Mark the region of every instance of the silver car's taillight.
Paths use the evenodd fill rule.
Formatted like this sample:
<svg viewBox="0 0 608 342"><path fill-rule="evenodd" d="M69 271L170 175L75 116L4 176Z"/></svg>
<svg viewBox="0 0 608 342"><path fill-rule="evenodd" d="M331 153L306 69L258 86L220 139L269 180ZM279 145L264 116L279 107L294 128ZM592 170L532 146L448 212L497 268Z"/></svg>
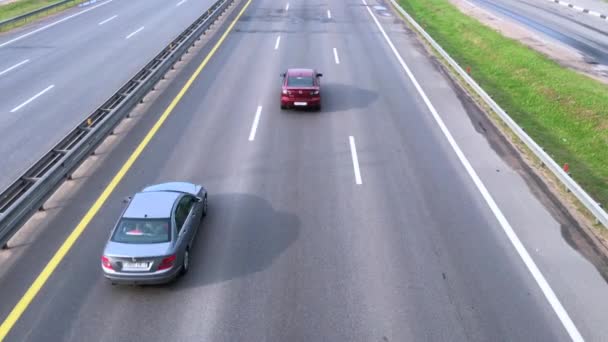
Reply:
<svg viewBox="0 0 608 342"><path fill-rule="evenodd" d="M113 270L113 267L109 258L104 255L101 257L102 265L103 267L110 270Z"/></svg>

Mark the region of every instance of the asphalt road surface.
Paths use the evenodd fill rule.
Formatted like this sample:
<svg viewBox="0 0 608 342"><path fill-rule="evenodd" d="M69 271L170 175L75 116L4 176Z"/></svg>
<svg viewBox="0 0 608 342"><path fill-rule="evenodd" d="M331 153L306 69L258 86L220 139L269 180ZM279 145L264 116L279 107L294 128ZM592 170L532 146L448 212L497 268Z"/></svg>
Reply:
<svg viewBox="0 0 608 342"><path fill-rule="evenodd" d="M528 171L469 100L454 86L413 36L384 4L369 0L369 7L358 0L253 0L242 16L153 137L7 335L7 341L565 341L571 338L563 323L566 314L586 341L599 341L608 336L605 309L608 305L605 263L558 204ZM44 267L185 84L240 9L236 8L223 25L216 27L217 36L196 52L157 90L54 198L49 210L36 214L0 255L0 317L6 317ZM205 184L210 193L210 213L201 226L193 249L190 273L172 285L146 287L112 286L102 277L99 257L111 228L124 205L122 199L147 185L175 179ZM314 67L323 73L323 112L281 111L279 107L280 75L287 67ZM536 265L558 301L548 302L547 286L541 288L529 269L530 261ZM496 218L498 209L511 224L515 237L507 235L505 225ZM409 66L420 88L406 74L395 53ZM513 246L519 240L531 256L527 260ZM471 169L464 168L461 157L470 161ZM494 199L497 207L488 206L488 194ZM464 156L455 154L454 143Z"/></svg>
<svg viewBox="0 0 608 342"><path fill-rule="evenodd" d="M564 44L580 52L588 63L608 65L608 21L604 19L594 16L544 0L469 0L469 1L498 15L503 18L516 22L527 27L551 40ZM566 1L578 6L600 12L608 15L608 5L599 1L586 0L582 3L575 0Z"/></svg>
<svg viewBox="0 0 608 342"><path fill-rule="evenodd" d="M32 25L0 35L0 161L0 190L5 188L115 92L212 4L214 0L113 0L99 1L89 6L77 7Z"/></svg>

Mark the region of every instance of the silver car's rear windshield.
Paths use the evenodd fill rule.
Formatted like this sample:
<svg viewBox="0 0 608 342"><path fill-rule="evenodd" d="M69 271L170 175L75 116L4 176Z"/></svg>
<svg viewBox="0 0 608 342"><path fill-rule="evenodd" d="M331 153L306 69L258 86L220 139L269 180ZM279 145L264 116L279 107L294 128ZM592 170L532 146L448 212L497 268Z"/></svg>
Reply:
<svg viewBox="0 0 608 342"><path fill-rule="evenodd" d="M164 243L170 241L171 235L170 222L168 218L158 219L139 219L123 218L119 223L110 241L121 243L142 244Z"/></svg>
<svg viewBox="0 0 608 342"><path fill-rule="evenodd" d="M292 87L310 87L314 86L313 82L313 78L309 76L290 76L287 81L287 86Z"/></svg>

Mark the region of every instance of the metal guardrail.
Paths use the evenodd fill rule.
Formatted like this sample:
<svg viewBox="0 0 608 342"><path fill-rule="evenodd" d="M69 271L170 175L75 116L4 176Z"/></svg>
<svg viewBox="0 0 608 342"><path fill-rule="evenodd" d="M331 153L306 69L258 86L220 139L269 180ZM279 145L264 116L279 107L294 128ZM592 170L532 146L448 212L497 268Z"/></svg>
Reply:
<svg viewBox="0 0 608 342"><path fill-rule="evenodd" d="M0 246L4 246L12 236L44 203L63 182L94 150L124 117L135 107L163 76L226 9L235 0L218 0L200 17L167 46L117 92L69 133L56 145L14 182L0 193Z"/></svg>
<svg viewBox="0 0 608 342"><path fill-rule="evenodd" d="M460 67L457 63L395 0L389 0L392 4L403 16L424 38L450 65L465 81L477 94L501 119L517 136L541 161L559 180L585 207L588 211L592 213L598 222L602 224L604 228L608 228L608 215L604 209L547 154L491 97L469 76L467 72Z"/></svg>
<svg viewBox="0 0 608 342"><path fill-rule="evenodd" d="M10 18L0 22L0 32L5 27L22 21L24 22L28 20L28 19L32 17L51 10L71 2L80 2L83 0L63 0L38 9L18 16L16 17Z"/></svg>

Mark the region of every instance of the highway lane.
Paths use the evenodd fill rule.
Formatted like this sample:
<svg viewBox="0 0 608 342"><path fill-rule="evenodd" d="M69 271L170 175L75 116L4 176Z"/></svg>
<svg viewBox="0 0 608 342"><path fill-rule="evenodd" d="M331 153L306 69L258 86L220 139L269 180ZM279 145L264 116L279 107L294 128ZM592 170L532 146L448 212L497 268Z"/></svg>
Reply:
<svg viewBox="0 0 608 342"><path fill-rule="evenodd" d="M568 340L563 327L441 133L412 84L402 71L360 1L291 1L287 13L285 3L261 0L254 2L127 175L8 336L8 340L149 340L249 340L290 341L309 340L388 341L425 340ZM554 241L553 223L566 224L550 218L516 170L510 168L468 121L466 105L394 17L383 17L381 21L416 74L502 208L519 229L532 228L552 243L534 256L589 341L606 335L600 319L606 299L605 285L577 252ZM205 184L211 191L210 213L198 237L190 275L167 287L112 287L104 281L97 266L106 235L123 205L121 199L147 184L180 178ZM2 264L0 315L5 316L44 264L53 249L75 225L205 55L209 49L201 52L147 110L140 122L108 151L98 169L84 171L87 177L68 190L60 208L34 218L38 237L14 251L17 260ZM317 66L324 74L324 112L283 112L278 109L279 73L288 66ZM362 184L355 184L349 137L355 137ZM538 247L535 234L523 231L527 248ZM249 139L258 105L262 107L254 140ZM595 302L590 305L586 286L592 287ZM566 279L561 279L550 271L557 265ZM496 177L497 164L504 174ZM576 280L568 279L577 268Z"/></svg>
<svg viewBox="0 0 608 342"><path fill-rule="evenodd" d="M156 54L191 23L209 8L213 0L192 1L139 0L135 1L114 0L108 3L99 2L91 7L76 8L58 16L7 34L0 35L0 138L0 190L4 188L117 90L148 62ZM34 34L18 39L28 33L83 11L89 11Z"/></svg>
<svg viewBox="0 0 608 342"><path fill-rule="evenodd" d="M501 17L527 27L549 39L563 44L580 52L589 63L608 65L608 21L575 10L546 1L530 0L470 0L468 1L490 11ZM583 4L572 0L573 4L592 9L605 13L608 7L600 1L587 1Z"/></svg>

